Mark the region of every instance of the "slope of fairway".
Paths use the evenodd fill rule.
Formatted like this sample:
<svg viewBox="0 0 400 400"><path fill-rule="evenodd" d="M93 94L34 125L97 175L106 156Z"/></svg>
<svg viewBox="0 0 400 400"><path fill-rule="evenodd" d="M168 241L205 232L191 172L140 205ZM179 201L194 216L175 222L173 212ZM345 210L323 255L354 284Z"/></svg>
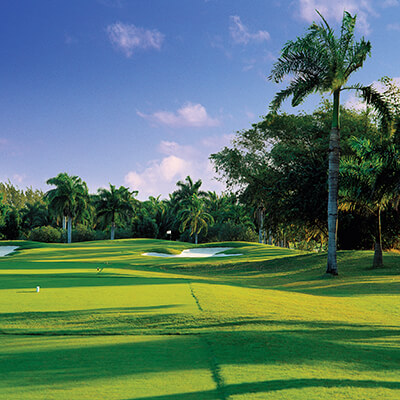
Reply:
<svg viewBox="0 0 400 400"><path fill-rule="evenodd" d="M400 256L391 252L384 255L385 269L371 270L372 252L338 252L340 277L325 277L325 256L252 243L217 243L214 247L233 247L225 257L201 259L145 257L143 252L179 253L194 246L190 244L144 239L82 243L69 245L25 242L2 242L8 246L20 246L16 253L0 259L0 399L157 399L161 400L226 399L400 399ZM240 258L228 254L242 253Z"/></svg>

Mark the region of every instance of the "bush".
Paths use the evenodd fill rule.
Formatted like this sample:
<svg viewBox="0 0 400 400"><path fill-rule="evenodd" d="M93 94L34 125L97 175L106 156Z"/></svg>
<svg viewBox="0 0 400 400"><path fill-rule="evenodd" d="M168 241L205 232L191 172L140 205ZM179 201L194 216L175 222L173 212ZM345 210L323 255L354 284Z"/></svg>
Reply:
<svg viewBox="0 0 400 400"><path fill-rule="evenodd" d="M60 229L55 228L51 226L40 226L42 227L37 227L32 230L28 235L28 240L49 243L57 243L61 242L62 237L62 233Z"/></svg>
<svg viewBox="0 0 400 400"><path fill-rule="evenodd" d="M133 237L146 238L157 238L159 230L156 221L152 218L146 215L143 215L135 221L132 228L133 228Z"/></svg>
<svg viewBox="0 0 400 400"><path fill-rule="evenodd" d="M107 232L103 231L97 230L95 232L95 236L94 240L106 240L110 238L110 236Z"/></svg>
<svg viewBox="0 0 400 400"><path fill-rule="evenodd" d="M72 241L75 242L93 241L96 237L96 234L94 230L84 225L78 224L77 225L74 230L73 228L72 235Z"/></svg>
<svg viewBox="0 0 400 400"><path fill-rule="evenodd" d="M179 241L191 243L194 243L195 241L195 235L190 235L190 230L188 229L181 233L179 237ZM205 231L201 231L198 235L198 243L201 243L205 241L204 232Z"/></svg>
<svg viewBox="0 0 400 400"><path fill-rule="evenodd" d="M231 221L227 221L210 227L207 237L207 241L239 241L256 242L258 241L258 237L257 233L246 224L236 224Z"/></svg>
<svg viewBox="0 0 400 400"><path fill-rule="evenodd" d="M133 233L131 229L127 228L116 228L115 233L115 239L128 239L133 237ZM110 233L109 233L107 238L110 239Z"/></svg>

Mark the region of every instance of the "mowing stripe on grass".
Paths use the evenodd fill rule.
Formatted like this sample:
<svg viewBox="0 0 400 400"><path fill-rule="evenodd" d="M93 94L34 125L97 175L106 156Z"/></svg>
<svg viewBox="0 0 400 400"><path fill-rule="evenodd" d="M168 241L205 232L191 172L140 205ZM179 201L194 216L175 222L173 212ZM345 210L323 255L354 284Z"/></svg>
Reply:
<svg viewBox="0 0 400 400"><path fill-rule="evenodd" d="M199 310L202 311L203 311L203 309L196 295L195 294L191 283L189 283L189 289L190 287L191 294L195 301Z"/></svg>

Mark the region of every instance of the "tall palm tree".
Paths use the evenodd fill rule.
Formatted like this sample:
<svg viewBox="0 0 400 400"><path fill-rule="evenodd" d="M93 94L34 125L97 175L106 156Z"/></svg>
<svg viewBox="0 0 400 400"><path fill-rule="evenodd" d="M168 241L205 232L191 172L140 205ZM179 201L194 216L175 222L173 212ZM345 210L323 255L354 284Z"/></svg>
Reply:
<svg viewBox="0 0 400 400"><path fill-rule="evenodd" d="M283 48L279 59L274 65L269 78L277 83L282 82L287 75L293 75L288 87L276 94L271 104L271 111L276 112L286 98L292 96L292 106L298 106L310 93L331 93L333 97L333 110L329 149L329 164L328 185L329 189L328 206L328 256L326 272L334 275L338 274L336 254L337 242L338 186L340 149L340 94L343 90L354 89L358 91L367 103L373 105L383 122L388 124L390 119L390 113L379 93L371 86L363 86L359 84L345 86L351 74L363 66L366 57L370 54L371 44L363 38L356 42L354 36L356 17L344 12L341 28L340 36L336 37L332 29L322 15L317 11L322 20L321 24L314 23L310 26L306 35L298 38L294 41L288 41Z"/></svg>
<svg viewBox="0 0 400 400"><path fill-rule="evenodd" d="M173 195L175 202L179 204L180 202L191 198L195 194L201 197L206 196L206 192L200 191L200 188L202 184L201 178L195 182L194 182L190 176L186 176L185 181L178 181L176 184L179 188L171 194Z"/></svg>
<svg viewBox="0 0 400 400"><path fill-rule="evenodd" d="M340 208L347 211L350 211L357 208L369 215L374 215L377 219L376 232L374 236L375 240L375 251L373 263L373 267L379 267L383 266L381 216L381 212L385 210L391 205L397 204L400 199L400 152L395 142L389 139L385 140L381 143L373 143L367 139L360 139L354 138L349 142L356 155L342 158L340 164L341 188L339 192L341 196L341 201Z"/></svg>
<svg viewBox="0 0 400 400"><path fill-rule="evenodd" d="M110 184L109 190L102 188L98 189L98 193L94 201L97 212L97 217L103 222L105 226L111 226L111 240L114 240L115 236L115 228L117 223L126 218L134 212L134 196L139 192L135 191L131 192L127 188L122 186L117 189L115 186Z"/></svg>
<svg viewBox="0 0 400 400"><path fill-rule="evenodd" d="M57 215L67 219L67 232L68 243L71 243L72 239L72 219L77 217L84 212L87 207L89 201L89 197L87 185L77 176L71 176L66 173L61 173L56 176L47 180L47 184L56 186L56 188L48 191L45 195L49 202L49 208Z"/></svg>
<svg viewBox="0 0 400 400"><path fill-rule="evenodd" d="M198 244L198 235L204 228L207 232L208 225L213 223L214 221L213 217L208 213L206 211L204 202L197 194L193 194L191 198L186 200L182 204L183 207L178 214L178 220L181 221L180 231L184 232L187 226L189 227L191 236L195 235L195 244Z"/></svg>
<svg viewBox="0 0 400 400"><path fill-rule="evenodd" d="M172 230L175 221L176 215L173 211L168 200L164 199L161 200L159 195L158 197L149 196L148 200L143 202L142 205L146 207L148 211L151 216L155 221L158 227L158 233L157 238L163 238L167 237L167 231Z"/></svg>

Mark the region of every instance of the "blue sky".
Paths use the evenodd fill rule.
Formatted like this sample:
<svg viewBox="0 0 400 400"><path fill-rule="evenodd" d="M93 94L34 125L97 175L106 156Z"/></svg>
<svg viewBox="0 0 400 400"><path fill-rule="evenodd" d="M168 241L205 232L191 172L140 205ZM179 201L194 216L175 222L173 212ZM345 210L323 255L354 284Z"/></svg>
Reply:
<svg viewBox="0 0 400 400"><path fill-rule="evenodd" d="M1 23L0 28L0 181L10 180L22 188L30 186L47 190L46 180L62 171L81 176L93 192L109 183L128 186L139 191L139 199L160 195L165 196L174 190L176 182L190 174L194 179L202 178L204 189L221 191L225 187L214 179L215 174L208 160L209 155L227 145L236 131L247 128L268 112L268 105L279 86L266 79L284 43L303 34L313 20L317 20L316 7L337 30L344 9L357 14L357 35L366 37L372 44L372 55L366 62L364 68L354 75L354 81L369 84L384 76L400 78L400 2L396 0L338 0L249 1L239 0L73 0L65 1L43 0L3 0L0 4ZM288 112L311 111L320 101L319 96L313 96L296 110L285 103L283 109Z"/></svg>

